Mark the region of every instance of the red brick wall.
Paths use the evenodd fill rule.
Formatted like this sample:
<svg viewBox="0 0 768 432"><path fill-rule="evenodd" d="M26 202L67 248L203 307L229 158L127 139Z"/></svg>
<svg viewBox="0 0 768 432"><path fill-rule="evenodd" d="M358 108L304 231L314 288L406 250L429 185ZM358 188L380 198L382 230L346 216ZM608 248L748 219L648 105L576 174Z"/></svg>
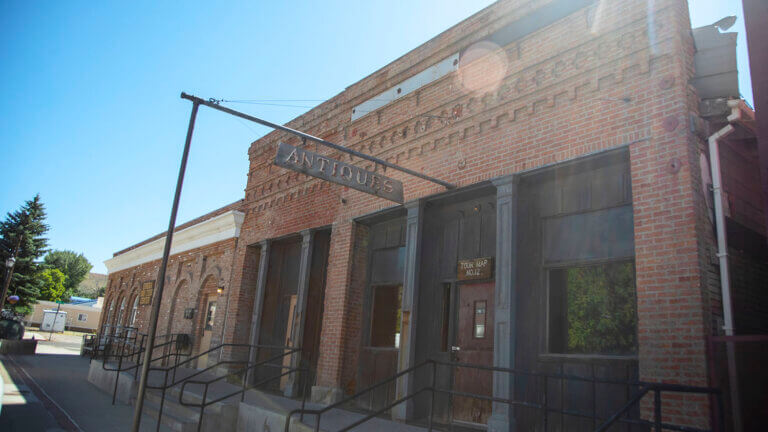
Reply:
<svg viewBox="0 0 768 432"><path fill-rule="evenodd" d="M156 335L172 333L184 333L192 335L195 349L198 349L198 344L202 310L200 304L209 292L215 292L219 281L223 282L224 290L218 302L222 312L216 316L212 346L220 343L225 317L224 311L230 290L231 271L237 240L232 238L174 255L170 257L166 273L166 282L161 303ZM107 313L102 315L100 326L106 323L110 304L113 298L118 298L112 323L116 322L120 301L126 295L129 301L122 325L126 325L135 296L139 293L143 282L154 281L157 290L157 275L161 260L156 260L109 274L104 309ZM151 305L140 306L135 325L142 334L147 332ZM185 308L197 308L194 319L183 319L183 313Z"/></svg>
<svg viewBox="0 0 768 432"><path fill-rule="evenodd" d="M504 60L503 80L478 91L472 83L486 79L495 63L481 60L416 91L356 121L350 122L352 107L480 39L492 31L548 2L515 0L496 3L359 82L327 102L288 124L295 128L463 186L622 145L630 145L635 226L641 379L706 385L704 338L710 329L712 267L709 259L712 241L697 165L702 143L688 132L688 115L696 109L696 96L687 82L692 75L692 44L686 3L682 0L602 0L599 6L581 10L504 48L496 55ZM391 202L272 166L277 141L300 145L296 138L275 131L252 144L244 208L246 215L235 256L228 314L236 325L226 326L224 341L247 342L253 301L255 256L249 244L324 225L333 227L327 278L318 385L344 388L352 378L361 322L359 255L365 236L351 221L354 217L391 206ZM702 419L695 424L706 424L706 404L695 398L682 399L666 398L672 422L675 416ZM406 200L444 191L443 187L387 169L385 175L404 181ZM319 147L319 152L375 170L372 164ZM126 272L110 276L110 283L119 276L131 279Z"/></svg>

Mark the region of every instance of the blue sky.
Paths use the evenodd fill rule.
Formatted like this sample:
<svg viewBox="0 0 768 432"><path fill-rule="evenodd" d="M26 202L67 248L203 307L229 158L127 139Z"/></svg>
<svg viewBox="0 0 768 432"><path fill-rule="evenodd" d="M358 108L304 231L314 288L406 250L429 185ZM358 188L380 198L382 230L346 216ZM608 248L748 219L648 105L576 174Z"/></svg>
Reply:
<svg viewBox="0 0 768 432"><path fill-rule="evenodd" d="M492 2L488 1L433 0L411 1L323 2L320 9L314 1L274 2L84 2L36 2L3 0L0 6L0 205L2 217L39 192L47 207L51 248L81 251L94 265L94 271L107 272L102 262L114 252L166 229L191 104L178 97L182 90L199 96L238 100L303 100L274 103L310 107L330 97ZM180 223L243 197L248 165L247 150L251 142L269 130L205 108L198 117L178 219ZM740 17L732 31L739 31L740 91L752 103L740 1L690 0L693 26L707 25L729 14ZM231 103L232 107L281 124L302 113L308 108Z"/></svg>

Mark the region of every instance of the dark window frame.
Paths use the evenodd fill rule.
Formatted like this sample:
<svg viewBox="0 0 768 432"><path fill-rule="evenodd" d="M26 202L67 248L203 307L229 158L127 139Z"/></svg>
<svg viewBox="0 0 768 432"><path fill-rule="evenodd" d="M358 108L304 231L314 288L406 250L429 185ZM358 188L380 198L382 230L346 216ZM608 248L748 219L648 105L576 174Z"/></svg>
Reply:
<svg viewBox="0 0 768 432"><path fill-rule="evenodd" d="M402 283L397 282L395 283L380 283L370 285L370 293L371 299L368 313L370 317L369 321L366 344L366 348L375 349L400 349L399 340L397 336L399 329L402 339L402 296L404 287ZM392 345L374 345L374 339L376 300L376 291L379 289L388 289L398 289L399 302L396 309L399 313L399 318L395 318L395 330L394 341ZM397 311L396 316L398 315Z"/></svg>
<svg viewBox="0 0 768 432"><path fill-rule="evenodd" d="M543 319L544 335L543 345L539 355L540 360L551 360L558 361L563 359L606 360L626 360L637 361L639 354L639 338L637 320L637 277L635 256L623 256L601 259L564 261L541 266L544 280L545 296ZM550 343L551 339L551 319L550 315L551 307L551 271L578 267L588 267L626 262L631 262L634 274L635 308L635 352L631 354L580 353L566 353L552 352Z"/></svg>

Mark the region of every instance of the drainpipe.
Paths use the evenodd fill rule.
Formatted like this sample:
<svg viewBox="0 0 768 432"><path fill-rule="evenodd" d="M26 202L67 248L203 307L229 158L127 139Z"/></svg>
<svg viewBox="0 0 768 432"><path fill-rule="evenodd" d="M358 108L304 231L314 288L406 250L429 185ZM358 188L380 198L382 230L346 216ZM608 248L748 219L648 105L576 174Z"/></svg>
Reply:
<svg viewBox="0 0 768 432"><path fill-rule="evenodd" d="M722 198L722 183L719 152L719 141L735 131L735 127L729 124L708 137L711 173L713 185L715 218L717 237L718 251L717 255L719 259L724 327L726 336L734 336L734 326L728 260L726 230ZM726 341L730 393L734 432L742 432L741 409L738 387L738 379L734 342ZM732 114L727 117L730 123L741 119L739 105L734 106L729 102L729 106L732 107Z"/></svg>
<svg viewBox="0 0 768 432"><path fill-rule="evenodd" d="M727 250L727 245L725 221L722 198L722 184L719 154L719 141L735 131L734 125L729 124L708 137L710 159L711 174L713 185L715 218L717 237L718 256L719 260L722 297L724 324L724 329L727 336L732 336L734 332L729 272Z"/></svg>

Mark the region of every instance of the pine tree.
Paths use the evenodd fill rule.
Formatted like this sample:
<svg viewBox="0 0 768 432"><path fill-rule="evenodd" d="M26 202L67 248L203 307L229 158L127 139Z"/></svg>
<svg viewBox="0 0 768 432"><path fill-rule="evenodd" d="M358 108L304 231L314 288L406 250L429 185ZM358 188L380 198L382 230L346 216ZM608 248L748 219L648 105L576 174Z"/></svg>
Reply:
<svg viewBox="0 0 768 432"><path fill-rule="evenodd" d="M6 301L6 308L12 308L16 313L25 314L29 313L32 309L30 305L36 303L44 283L42 275L43 267L39 260L47 251L48 240L42 236L47 232L49 227L45 223L46 211L38 193L33 199L28 201L18 210L7 215L6 220L0 223L0 263L4 264L6 259L11 256L15 257L15 263L11 280L7 295L18 295L20 299L17 304L10 306Z"/></svg>

